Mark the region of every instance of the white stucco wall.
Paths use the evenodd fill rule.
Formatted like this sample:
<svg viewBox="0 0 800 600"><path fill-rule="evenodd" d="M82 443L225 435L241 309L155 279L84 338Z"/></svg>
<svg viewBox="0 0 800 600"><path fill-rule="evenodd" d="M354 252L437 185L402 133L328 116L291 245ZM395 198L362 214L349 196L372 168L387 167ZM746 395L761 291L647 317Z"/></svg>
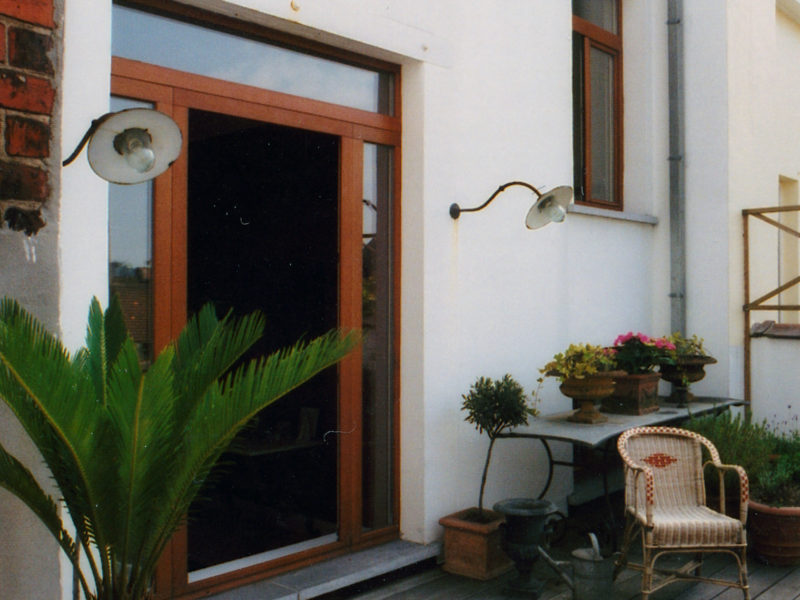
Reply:
<svg viewBox="0 0 800 600"><path fill-rule="evenodd" d="M708 368L706 378L695 386L695 393L738 397L731 383L731 376L737 374L737 367L731 364L731 346L727 313L729 288L728 262L731 256L727 207L729 189L728 176L728 129L729 125L726 31L726 2L714 0L701 0L697 2L684 3L685 133L687 287L686 291L687 331L704 338L706 347L718 360L718 364Z"/></svg>
<svg viewBox="0 0 800 600"><path fill-rule="evenodd" d="M800 354L800 340L790 339L757 338L752 341L753 384L752 388L753 402L753 418L758 421L766 420L775 429L787 431L800 431L800 399L796 391L800 388L800 370L797 365Z"/></svg>
<svg viewBox="0 0 800 600"><path fill-rule="evenodd" d="M108 293L108 241L107 184L90 170L85 151L62 172L59 252L60 262L60 325L62 340L70 349L83 345L89 305L93 296L97 296L105 307ZM93 120L109 111L111 2L67 2L64 23L65 48L62 92L63 96L62 153L66 158L72 152Z"/></svg>
<svg viewBox="0 0 800 600"><path fill-rule="evenodd" d="M453 59L451 65L409 65L404 71L404 267L402 411L402 531L407 538L426 542L439 538L438 518L477 500L479 474L488 441L462 421L461 396L479 374L497 378L509 372L532 391L541 365L572 341L609 344L622 330L654 330L654 315L665 313L666 300L653 299L652 286L667 290L665 229L641 223L571 214L565 223L530 232L522 225L531 197L523 188L511 188L480 214L464 214L454 222L446 210L453 201L464 207L480 205L502 182L520 179L545 188L572 181L571 100L571 12L568 3L490 3L465 11L463 5L426 16L423 28L448 41ZM631 95L642 100L625 112L627 128L648 133L644 140L632 135L632 153L642 159L626 172L626 200L635 212L666 216L663 199L666 183L665 97L658 96L665 88L658 71L666 66L645 58L643 67L631 73ZM544 480L544 456L537 442L499 442L490 471L486 504L513 495L536 495ZM632 51L653 43L665 49L662 11L644 8L633 13L654 36L633 36ZM568 409L570 403L550 380L542 390L543 413ZM562 502L569 489L568 478L559 477L551 497ZM456 23L450 16L457 11L463 16ZM406 318L421 313L422 321Z"/></svg>

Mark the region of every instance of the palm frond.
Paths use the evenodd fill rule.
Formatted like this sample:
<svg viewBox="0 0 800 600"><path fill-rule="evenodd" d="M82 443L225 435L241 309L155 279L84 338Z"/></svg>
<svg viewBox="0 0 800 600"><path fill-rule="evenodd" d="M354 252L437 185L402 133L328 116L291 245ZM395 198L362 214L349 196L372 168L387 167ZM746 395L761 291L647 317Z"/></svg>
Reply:
<svg viewBox="0 0 800 600"><path fill-rule="evenodd" d="M207 303L186 325L175 343L175 384L179 391L180 400L176 406L176 426L181 429L195 405L209 386L225 374L248 349L263 335L264 325L264 318L261 313L255 312L232 321L230 312L222 319L217 318L213 305Z"/></svg>
<svg viewBox="0 0 800 600"><path fill-rule="evenodd" d="M117 449L119 458L117 474L120 512L115 530L115 558L123 564L138 564L142 551L150 545L147 540L153 535L150 524L154 515L163 510L164 490L169 487L184 440L173 435L173 424L175 399L172 368L173 352L168 347L153 363L145 376L122 381L110 387L109 412L119 434ZM133 345L119 354L128 358L114 366L123 376L131 371L138 360Z"/></svg>
<svg viewBox="0 0 800 600"><path fill-rule="evenodd" d="M86 341L85 366L90 376L95 389L97 398L104 404L106 403L108 379L108 366L114 363L121 348L128 336L118 298L115 294L106 312L104 313L97 298L93 298L89 311Z"/></svg>
<svg viewBox="0 0 800 600"><path fill-rule="evenodd" d="M102 449L102 435L87 435L87 432L106 431L101 425L102 415L94 398L94 392L90 381L70 360L68 354L61 344L15 302L3 299L0 303L0 394L42 454L64 498L82 544L88 544L94 532L86 528L84 524L96 522L96 509L100 499L94 490L93 479L86 470L98 466L98 461L94 458Z"/></svg>
<svg viewBox="0 0 800 600"><path fill-rule="evenodd" d="M321 371L339 361L360 343L360 336L354 332L344 335L334 331L306 343L301 343L263 358L254 360L239 368L222 382L217 382L210 387L187 421L181 458L177 465L179 469L168 489L170 496L166 503L173 508L162 522L152 524L160 530L156 549L160 550L181 523L211 469L242 427L259 412Z"/></svg>
<svg viewBox="0 0 800 600"><path fill-rule="evenodd" d="M54 499L43 490L30 471L0 444L0 486L6 489L26 504L53 536L73 565L79 570L80 555L78 546L68 532L64 529L57 505ZM86 595L90 598L90 592L86 581L81 574L81 585Z"/></svg>

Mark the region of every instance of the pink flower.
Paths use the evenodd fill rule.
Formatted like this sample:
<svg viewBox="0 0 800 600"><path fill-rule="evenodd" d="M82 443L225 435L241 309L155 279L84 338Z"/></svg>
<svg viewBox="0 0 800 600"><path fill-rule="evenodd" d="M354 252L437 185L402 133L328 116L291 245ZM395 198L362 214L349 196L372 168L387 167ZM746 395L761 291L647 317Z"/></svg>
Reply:
<svg viewBox="0 0 800 600"><path fill-rule="evenodd" d="M617 337L614 342L615 346L623 344L628 341L634 337L634 335L631 331L626 334L622 334Z"/></svg>
<svg viewBox="0 0 800 600"><path fill-rule="evenodd" d="M640 332L634 333L630 331L628 333L619 335L615 340L614 343L615 346L621 345L631 340L636 339L642 343L647 344L653 341L648 336Z"/></svg>
<svg viewBox="0 0 800 600"><path fill-rule="evenodd" d="M675 345L668 340L664 338L659 338L654 341L656 347L661 349L672 350L676 349Z"/></svg>

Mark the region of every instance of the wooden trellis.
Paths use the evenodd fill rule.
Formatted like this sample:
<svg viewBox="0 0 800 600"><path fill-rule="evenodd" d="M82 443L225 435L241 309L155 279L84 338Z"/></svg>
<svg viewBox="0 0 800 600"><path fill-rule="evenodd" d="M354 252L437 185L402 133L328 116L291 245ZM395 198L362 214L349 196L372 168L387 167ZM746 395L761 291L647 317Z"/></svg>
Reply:
<svg viewBox="0 0 800 600"><path fill-rule="evenodd" d="M746 209L742 210L743 222L744 254L744 302L743 309L745 314L744 323L744 387L745 401L749 407L751 397L751 311L800 311L800 304L788 305L767 302L789 289L800 284L800 274L765 294L754 300L750 300L750 251L749 218L755 218L788 234L800 238L800 232L766 215L777 213L800 212L800 206L783 206L766 208Z"/></svg>

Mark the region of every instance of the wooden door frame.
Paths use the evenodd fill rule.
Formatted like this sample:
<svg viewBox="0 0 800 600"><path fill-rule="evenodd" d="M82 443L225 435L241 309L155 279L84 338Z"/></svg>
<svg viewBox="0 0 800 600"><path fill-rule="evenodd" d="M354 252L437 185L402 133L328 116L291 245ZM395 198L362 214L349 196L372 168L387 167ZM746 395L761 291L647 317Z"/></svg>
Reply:
<svg viewBox="0 0 800 600"><path fill-rule="evenodd" d="M173 117L184 133L183 150L171 169L153 181L153 253L154 347L156 353L178 334L187 319L187 234L188 122L190 109L199 109L336 135L340 138L339 219L339 326L346 329L361 329L363 145L367 142L400 148L400 117L378 114L223 81L121 58L112 58L111 94L154 103L155 108ZM186 567L187 535L185 527L174 536L163 556L156 577L157 597L193 598L240 585L399 536L399 349L400 251L399 152L395 151L392 219L394 224L392 240L394 282L392 295L394 328L391 362L394 398L394 525L369 532L362 532L362 486L361 435L340 435L338 469L339 541L265 563L188 584ZM361 432L362 357L359 350L339 363L339 395L338 428L340 432ZM395 89L399 98L399 73L395 73Z"/></svg>

